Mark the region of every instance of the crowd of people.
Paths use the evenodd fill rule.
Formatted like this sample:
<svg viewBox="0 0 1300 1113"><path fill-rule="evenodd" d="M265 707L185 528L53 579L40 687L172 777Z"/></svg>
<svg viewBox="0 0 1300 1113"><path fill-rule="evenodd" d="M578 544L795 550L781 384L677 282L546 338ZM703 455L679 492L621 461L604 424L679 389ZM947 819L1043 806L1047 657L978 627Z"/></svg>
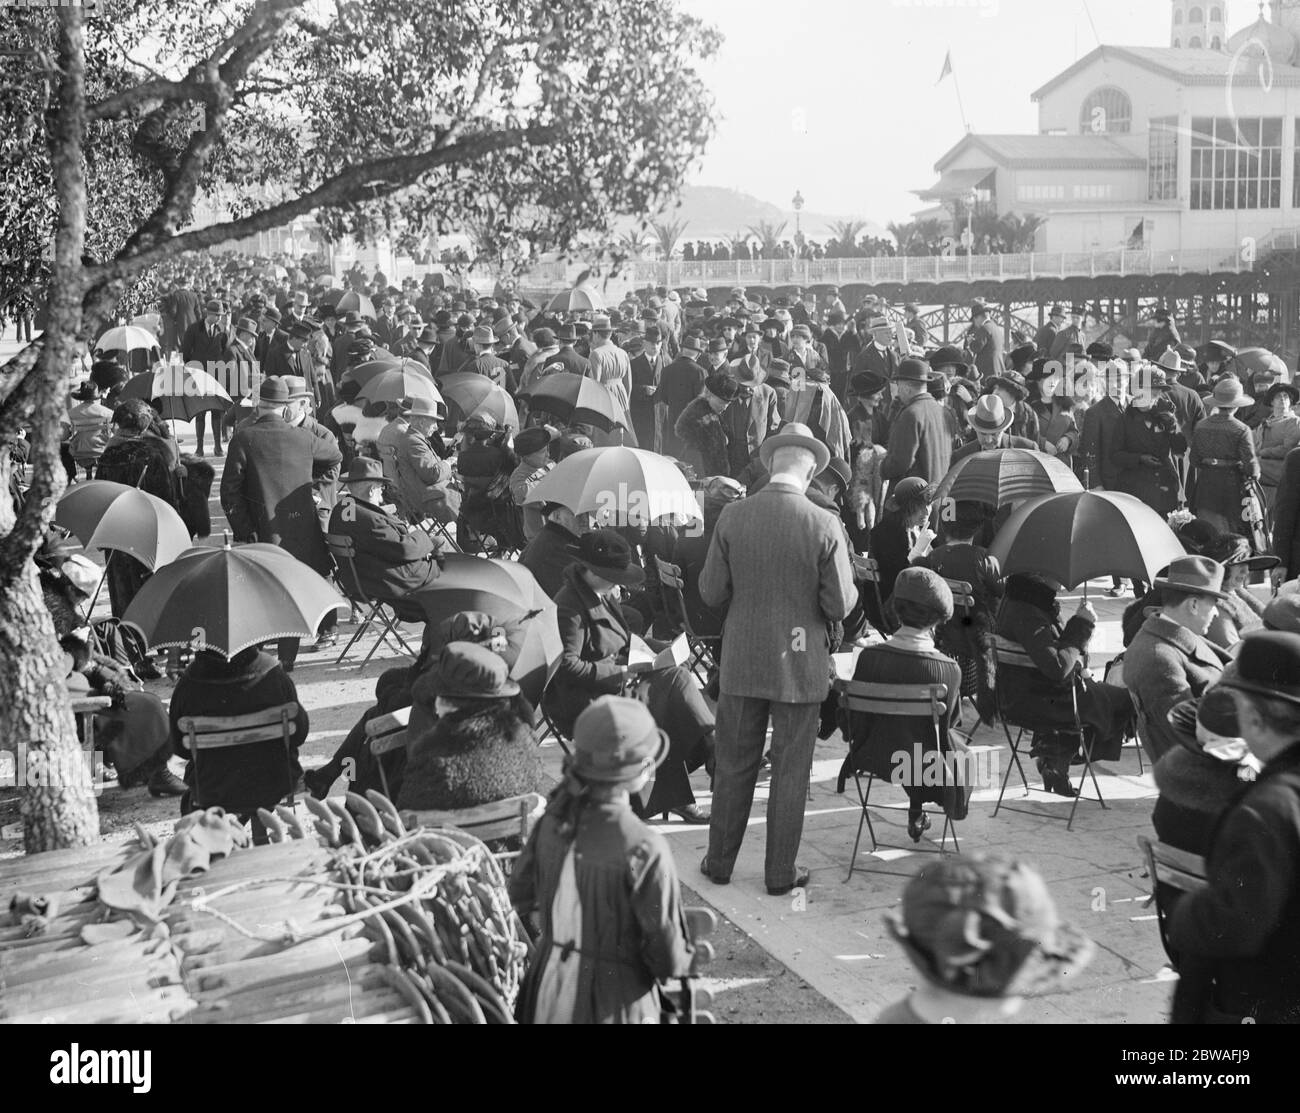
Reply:
<svg viewBox="0 0 1300 1113"><path fill-rule="evenodd" d="M799 259L812 260L854 258L892 257L899 253L893 241L887 238L868 235L861 236L851 243L838 239L819 240L799 235L795 239L769 240L765 241L742 239L731 241L698 240L686 242L678 249L683 262L730 261L754 261L770 259Z"/></svg>
<svg viewBox="0 0 1300 1113"><path fill-rule="evenodd" d="M756 300L737 287L720 306L702 290L638 290L605 311L551 312L507 289L497 297L353 272L344 291L302 272L278 275L245 258L178 259L159 305L161 354L258 368L211 418L211 452L225 458L218 492L235 542L272 542L324 575L334 569L326 537L348 539L361 598L387 600L426 628L416 661L381 675L370 707L329 762L304 778L310 792L324 797L346 770L357 791L386 782L401 808L462 808L546 788L535 746L542 720L573 746L564 777L514 873L516 902L539 915L544 950L526 1004L533 1019L644 1018L654 978L678 975L689 960L671 855L650 822L671 816L710 827L700 872L717 885L731 880L763 769L770 770L764 882L773 895L809 884L798 858L814 744L841 728L849 748L840 779L872 767L899 736L837 704L831 655L857 643L857 681L948 685L940 738L922 730L916 744L952 748L963 697L989 722L1003 709L1034 725L1032 748L1046 791L1072 797L1071 765L1081 754L1107 759L1136 730L1163 787L1217 818L1191 825L1171 801L1157 806L1156 833L1174 843L1192 828L1210 885L1170 911L1170 940L1187 962L1187 1016L1299 1017L1300 712L1300 596L1286 588L1265 607L1250 580L1300 577L1300 421L1295 387L1270 373L1246 373L1222 344L1192 351L1163 310L1144 350L1086 341L1084 309L1053 306L1038 337L1011 350L982 302L958 345L935 343L911 305L899 313L873 296L849 311L835 289ZM1175 523L1188 554L1134 588L1125 626L1124 688L1086 675L1098 614L1086 600L1066 618L1059 580L1000 568L988 547L1009 509L964 499L944 512L936 492L955 462L1004 447L1055 456L1088 487L1129 493ZM1083 960L1035 878L1014 863L984 862L917 880L893 928L938 995L1013 996L1031 951L1057 971ZM193 537L210 532L205 500L214 480L201 421L194 454L182 454L155 404L121 397L128 369L100 352L69 402L68 473L139 483L183 512ZM330 648L338 634L331 615L310 642L165 659L176 686L169 712L119 702L111 714L149 717L149 743L118 762L160 794L192 791L164 772L167 753L187 754L177 720L193 713L245 713L296 699L292 673L299 652ZM558 463L585 450L622 442L670 457L699 494L702 523L674 515L643 522L527 500ZM518 560L555 605L562 649L548 685L531 691L510 678L520 642L499 615L437 612L432 591L455 549ZM987 912L990 888L1013 894L1038 933L1013 962L991 944L988 967L956 969L935 931L933 889ZM370 403L350 371L391 358L437 387L468 373L508 408L440 402L419 392ZM130 678L159 668L125 628L101 630L89 647L67 628L70 674L112 661ZM282 771L237 765L218 773L217 802L243 814L274 805L287 787ZM609 421L580 421L532 395L552 374L592 378L609 393ZM661 651L686 626L709 649L700 679L684 666L632 667L635 640ZM365 745L367 721L410 707L408 747L376 758ZM109 601L119 620L150 569L115 554ZM942 794L909 784L908 835L919 843ZM42 557L52 612L59 590L76 603L56 538ZM999 677L997 639L1021 646L1028 663ZM590 961L587 939L628 958L630 973ZM610 871L630 854L644 885L616 884ZM690 776L702 769L712 788L712 810L695 801ZM969 584L973 602L956 616L950 580ZM916 1018L938 1007L923 995L894 1011ZM301 709L290 746L295 755L310 726ZM668 564L681 581L680 601L659 579Z"/></svg>

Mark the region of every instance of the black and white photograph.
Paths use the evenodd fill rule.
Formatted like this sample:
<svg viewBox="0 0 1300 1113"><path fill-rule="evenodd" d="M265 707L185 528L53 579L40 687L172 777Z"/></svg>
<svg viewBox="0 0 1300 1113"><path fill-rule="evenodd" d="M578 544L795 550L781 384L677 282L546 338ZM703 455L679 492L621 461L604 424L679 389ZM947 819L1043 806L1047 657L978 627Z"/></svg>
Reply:
<svg viewBox="0 0 1300 1113"><path fill-rule="evenodd" d="M0 1014L26 1082L194 1096L181 1054L201 1024L242 1067L212 1081L214 1097L248 1099L243 1070L330 1062L338 1035L249 1042L244 1025L996 1025L948 1075L959 1085L993 1069L1082 1096L1246 1088L1287 1063L1259 1028L1300 1021L1300 0L0 0ZM415 1063L422 1052L349 1030L345 1045ZM563 1062L545 1043L497 1039L476 1048ZM884 1033L884 1054L919 1067L918 1043Z"/></svg>

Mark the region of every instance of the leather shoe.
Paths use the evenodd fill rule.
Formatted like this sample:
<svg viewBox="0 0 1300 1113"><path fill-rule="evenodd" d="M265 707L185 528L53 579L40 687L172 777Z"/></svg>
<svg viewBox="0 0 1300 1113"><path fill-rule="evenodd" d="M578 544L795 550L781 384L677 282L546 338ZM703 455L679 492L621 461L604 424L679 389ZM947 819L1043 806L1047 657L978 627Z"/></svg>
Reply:
<svg viewBox="0 0 1300 1113"><path fill-rule="evenodd" d="M330 776L322 769L305 770L302 777L303 785L313 798L320 800L325 799L331 786L336 778Z"/></svg>
<svg viewBox="0 0 1300 1113"><path fill-rule="evenodd" d="M671 809L663 814L666 820L669 814L676 815L688 823L697 824L709 824L711 813L709 809L700 807L694 803L683 807Z"/></svg>
<svg viewBox="0 0 1300 1113"><path fill-rule="evenodd" d="M700 873L713 883L717 885L725 885L729 883L731 877L721 878L712 873L709 861L707 856L701 860L700 867Z"/></svg>
<svg viewBox="0 0 1300 1113"><path fill-rule="evenodd" d="M164 768L151 776L147 782L148 792L152 797L175 796L182 796L189 790L184 782L168 769Z"/></svg>
<svg viewBox="0 0 1300 1113"><path fill-rule="evenodd" d="M787 894L796 888L805 888L810 880L810 871L806 868L796 865L794 881L789 885L775 888L768 885L767 889L768 895L779 896Z"/></svg>

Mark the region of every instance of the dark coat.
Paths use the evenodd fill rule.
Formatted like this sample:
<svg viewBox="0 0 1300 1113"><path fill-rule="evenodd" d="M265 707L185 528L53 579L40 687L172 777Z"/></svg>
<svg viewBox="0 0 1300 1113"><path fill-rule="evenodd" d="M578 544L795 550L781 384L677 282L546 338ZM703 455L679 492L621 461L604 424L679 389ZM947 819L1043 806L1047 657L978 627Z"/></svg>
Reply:
<svg viewBox="0 0 1300 1113"><path fill-rule="evenodd" d="M438 718L430 730L409 738L402 787L397 803L400 808L444 810L471 808L542 789L545 779L534 732L510 700L488 702Z"/></svg>
<svg viewBox="0 0 1300 1113"><path fill-rule="evenodd" d="M683 444L675 432L676 422L691 401L697 398L703 389L706 376L705 368L689 355L684 353L665 367L661 373L659 389L656 394L657 401L667 407L664 430L663 451L665 455L679 456L683 448Z"/></svg>
<svg viewBox="0 0 1300 1113"><path fill-rule="evenodd" d="M1003 706L1012 719L1056 726L1072 726L1074 722L1071 695L1076 674L1086 666L1086 648L1093 631L1093 624L1078 615L1072 616L1062 627L1051 611L1056 601L1050 591L1018 590L1011 584L996 617L996 633L1022 646L1037 668L1029 669L998 664L998 683Z"/></svg>
<svg viewBox="0 0 1300 1113"><path fill-rule="evenodd" d="M228 662L211 653L200 653L178 680L169 706L172 748L181 757L191 756L177 723L186 716L237 716L294 702L300 703L291 738L292 761L287 772L284 745L278 740L204 751L200 761L202 772L202 795L194 806L220 806L233 813L246 814L260 807L271 808L289 793L301 772L297 759L298 750L306 740L309 727L308 714L299 701L294 682L274 658L250 648ZM194 787L194 764L191 760L185 775L186 783Z"/></svg>
<svg viewBox="0 0 1300 1113"><path fill-rule="evenodd" d="M527 546L520 558L520 563L530 571L548 597L555 599L564 586L564 574L575 559L571 549L578 542L578 537L553 521L546 521L537 535Z"/></svg>
<svg viewBox="0 0 1300 1113"><path fill-rule="evenodd" d="M638 444L650 451L658 451L662 437L660 422L663 411L659 405L656 395L665 363L662 347L653 363L644 352L631 359L632 389L630 407L630 414Z"/></svg>
<svg viewBox="0 0 1300 1113"><path fill-rule="evenodd" d="M1119 466L1114 454L1119 443L1123 412L1112 398L1107 396L1088 408L1084 414L1079 447L1079 455L1088 473L1089 486L1118 490Z"/></svg>
<svg viewBox="0 0 1300 1113"><path fill-rule="evenodd" d="M1131 405L1123 414L1113 455L1118 468L1117 489L1138 498L1157 513L1167 515L1177 508L1180 500L1180 481L1172 459L1186 452L1187 440L1175 426L1170 432L1152 419L1152 411L1144 412ZM1154 457L1161 462L1157 468L1141 462L1143 455Z"/></svg>
<svg viewBox="0 0 1300 1113"><path fill-rule="evenodd" d="M1143 352L1143 359L1155 363L1169 348L1176 347L1181 343L1181 338L1176 325L1171 321L1154 328Z"/></svg>
<svg viewBox="0 0 1300 1113"><path fill-rule="evenodd" d="M330 533L351 537L355 548L354 565L361 588L367 598L388 598L405 596L432 583L438 577L437 548L426 533L379 507L345 493L332 512L328 527Z"/></svg>
<svg viewBox="0 0 1300 1113"><path fill-rule="evenodd" d="M1300 860L1300 746L1294 744L1265 767L1259 778L1225 814L1214 836L1207 860L1207 888L1181 898L1171 914L1169 941L1178 952L1211 960L1216 1009L1235 1017L1251 1017L1262 1023L1300 1023L1300 882L1295 863Z"/></svg>
<svg viewBox="0 0 1300 1113"><path fill-rule="evenodd" d="M395 462L398 489L407 506L413 511L447 523L454 520L459 512L461 503L460 492L451 485L453 475L452 466L441 458L433 441L416 427L410 425L398 438Z"/></svg>
<svg viewBox="0 0 1300 1113"><path fill-rule="evenodd" d="M1252 434L1244 423L1228 415L1216 413L1201 422L1192 436L1190 448L1191 465L1197 470L1194 503L1195 513L1222 533L1249 534L1242 520L1242 501L1245 490L1244 479L1259 479L1260 467ZM1209 460L1226 461L1229 466L1208 465Z"/></svg>
<svg viewBox="0 0 1300 1113"><path fill-rule="evenodd" d="M1244 791L1248 784L1237 777L1237 764L1220 760L1204 752L1195 741L1180 740L1182 744L1174 746L1157 761L1152 772L1159 795L1152 812L1152 823L1159 841L1189 853L1204 856L1209 852L1212 835L1222 815Z"/></svg>
<svg viewBox="0 0 1300 1113"><path fill-rule="evenodd" d="M181 348L182 358L187 362L194 360L203 363L204 369L211 373L211 364L223 360L225 352L232 338L228 331L218 327L214 336L208 332L204 319L200 318L188 327L181 340Z"/></svg>
<svg viewBox="0 0 1300 1113"><path fill-rule="evenodd" d="M905 405L891 425L887 453L881 465L881 474L886 480L895 481L917 475L928 483L937 484L947 472L951 463L952 441L943 404L926 392L918 396Z"/></svg>
<svg viewBox="0 0 1300 1113"><path fill-rule="evenodd" d="M702 600L699 589L699 578L705 563L717 516L706 505L704 527L698 535L681 534L675 541L670 559L680 570L683 582L683 603L693 631L701 637L721 636L724 616L709 607Z"/></svg>
<svg viewBox="0 0 1300 1113"><path fill-rule="evenodd" d="M700 478L733 474L728 449L728 437L720 415L714 412L707 397L701 396L691 401L678 417L673 430L679 444L678 457L696 468L696 473Z"/></svg>
<svg viewBox="0 0 1300 1113"><path fill-rule="evenodd" d="M563 650L558 667L545 697L548 710L567 734L583 709L601 695L620 694L631 635L620 608L595 591L581 566L574 565L565 571L563 586L555 598L559 629Z"/></svg>
<svg viewBox="0 0 1300 1113"><path fill-rule="evenodd" d="M306 428L288 426L279 415L271 412L235 432L230 441L221 484L221 502L237 542L258 541L277 544L320 573L327 574L331 566L313 496L315 477L341 463L341 452Z"/></svg>
<svg viewBox="0 0 1300 1113"><path fill-rule="evenodd" d="M1280 559L1282 568L1289 579L1300 575L1300 499L1300 449L1294 449L1285 458L1273 508L1273 527L1272 552Z"/></svg>
<svg viewBox="0 0 1300 1113"><path fill-rule="evenodd" d="M986 319L980 325L973 328L969 342L969 348L974 357L975 366L981 379L1002 374L1005 369L1004 354L1004 330L991 320Z"/></svg>

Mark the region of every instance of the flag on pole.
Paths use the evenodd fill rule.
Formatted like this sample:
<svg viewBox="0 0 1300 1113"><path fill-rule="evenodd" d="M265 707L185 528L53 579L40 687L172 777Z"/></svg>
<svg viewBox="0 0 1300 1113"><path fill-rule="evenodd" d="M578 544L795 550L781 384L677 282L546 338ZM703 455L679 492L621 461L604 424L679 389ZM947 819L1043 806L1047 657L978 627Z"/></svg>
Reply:
<svg viewBox="0 0 1300 1113"><path fill-rule="evenodd" d="M951 58L951 51L949 50L946 54L942 71L936 85L941 83L947 77L953 73L953 68Z"/></svg>

